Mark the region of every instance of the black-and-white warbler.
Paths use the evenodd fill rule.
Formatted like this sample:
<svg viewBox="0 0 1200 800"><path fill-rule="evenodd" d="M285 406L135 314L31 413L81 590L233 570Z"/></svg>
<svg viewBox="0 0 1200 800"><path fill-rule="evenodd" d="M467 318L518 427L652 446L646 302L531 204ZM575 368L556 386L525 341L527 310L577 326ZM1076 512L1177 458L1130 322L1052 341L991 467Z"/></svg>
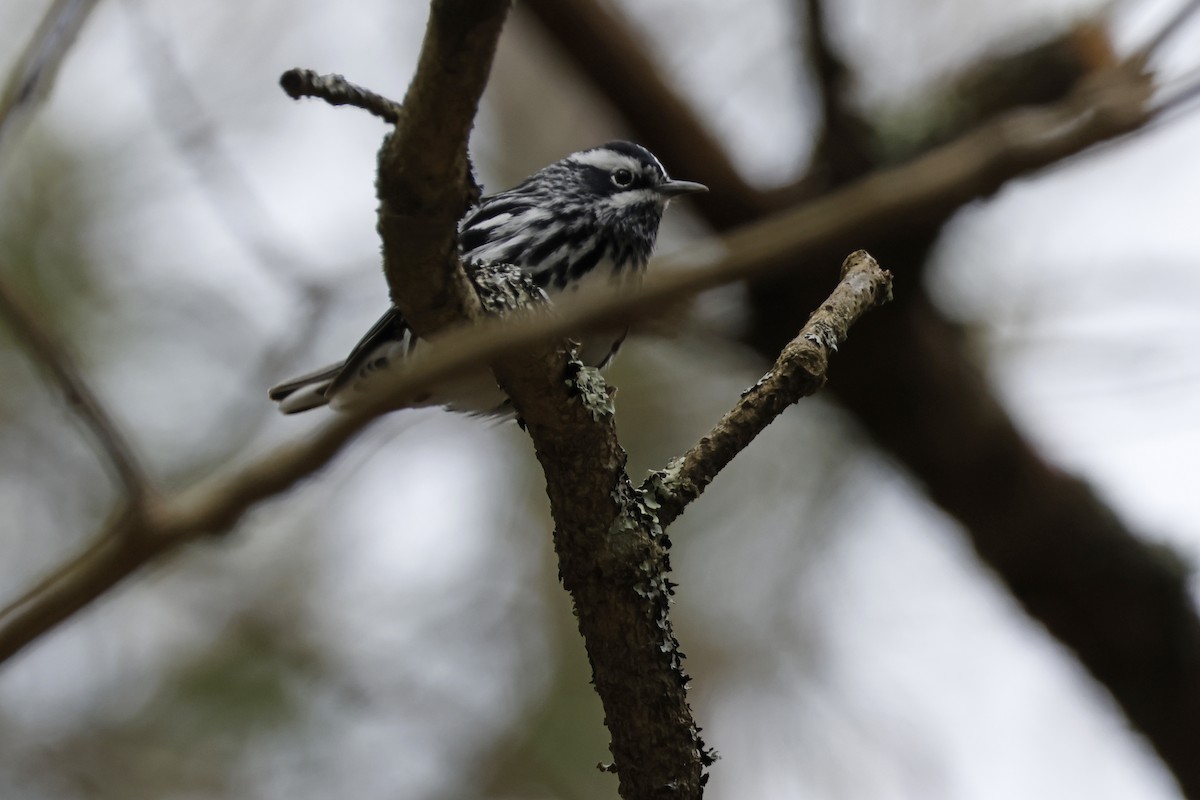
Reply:
<svg viewBox="0 0 1200 800"><path fill-rule="evenodd" d="M482 198L459 223L459 255L476 285L502 283L511 276L512 265L549 296L594 282L622 283L639 280L653 250L662 214L670 198L707 189L702 184L669 179L660 161L646 149L630 142L617 141L574 153L538 171L510 190ZM282 383L268 392L283 413L294 413L327 404L336 409L349 409L371 391L372 379L410 354L419 342L396 307L390 308L342 363ZM462 380L410 405L446 405L457 410L486 413L502 411L507 400L487 370ZM581 362L598 367L607 365L625 337L623 330L608 336L591 337L578 352Z"/></svg>

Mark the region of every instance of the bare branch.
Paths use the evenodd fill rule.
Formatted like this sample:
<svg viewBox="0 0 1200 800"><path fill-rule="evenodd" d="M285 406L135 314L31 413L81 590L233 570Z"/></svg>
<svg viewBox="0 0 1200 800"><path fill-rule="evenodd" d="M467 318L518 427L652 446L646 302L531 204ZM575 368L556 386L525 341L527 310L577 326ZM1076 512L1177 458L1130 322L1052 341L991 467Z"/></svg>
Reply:
<svg viewBox="0 0 1200 800"><path fill-rule="evenodd" d="M1168 19L1151 38L1137 50L1133 57L1142 60L1147 61L1162 50L1167 44L1200 8L1200 0L1188 0Z"/></svg>
<svg viewBox="0 0 1200 800"><path fill-rule="evenodd" d="M161 128L183 165L189 168L202 198L207 201L216 218L268 276L297 297L290 307L295 323L289 335L266 347L256 362L244 365L247 376L259 376L275 372L278 366L306 348L330 307L331 289L312 276L327 271L304 249L296 247L221 135L221 128L177 57L169 39L152 22L139 0L125 0L123 5L131 26L133 51L144 64L137 72ZM206 441L206 447L193 456L211 463L228 461L236 450L246 447L253 438L249 433L261 426L264 416L275 411L263 405L258 415L233 414L226 418L236 421ZM196 473L196 464L184 466L184 471Z"/></svg>
<svg viewBox="0 0 1200 800"><path fill-rule="evenodd" d="M215 533L236 522L253 504L284 491L331 460L374 416L395 406L395 397L426 390L446 378L583 329L650 313L690 294L782 266L817 270L823 265L810 262L814 254L842 241L852 241L860 230L889 227L924 214L939 213L980 191L986 193L1014 174L1043 166L1134 126L1142 119L1138 85L1117 85L1096 95L1098 112L1074 101L1047 109L1017 112L931 154L917 162L866 178L820 200L733 233L718 246L725 255L704 267L682 270L685 258L657 263L642 290L630 296L607 295L587 304L562 304L553 316L483 321L477 325L444 333L423 356L414 358L373 406L358 416L340 416L312 438L266 455L241 470L228 471L177 499L157 503L155 531L171 531L155 554L206 532ZM7 616L0 613L0 658L32 640L16 641ZM26 636L37 636L58 621L54 619ZM28 604L36 618L38 601ZM145 558L125 571L131 573Z"/></svg>
<svg viewBox="0 0 1200 800"><path fill-rule="evenodd" d="M383 241L384 269L392 300L416 332L426 337L447 326L479 318L483 310L457 258L457 223L480 194L472 176L467 150L468 137L490 69L500 31L509 9L509 0L434 0L416 71L408 89L394 134L387 138L379 154L377 192L380 202L378 228Z"/></svg>
<svg viewBox="0 0 1200 800"><path fill-rule="evenodd" d="M30 122L42 100L48 95L62 63L91 12L97 4L97 0L56 0L47 11L34 34L14 66L0 98L0 156Z"/></svg>
<svg viewBox="0 0 1200 800"><path fill-rule="evenodd" d="M680 458L672 459L665 469L653 473L640 487L648 505L656 505L659 523L665 528L679 516L687 505L698 497L724 467L788 407L819 390L825 384L827 367L831 355L848 336L850 326L868 310L889 300L891 296L891 274L881 269L876 261L864 251L856 251L843 262L841 281L826 301L810 318L798 335L783 349L774 365L702 439Z"/></svg>
<svg viewBox="0 0 1200 800"><path fill-rule="evenodd" d="M453 240L457 220L468 203L469 171L466 167L466 139L508 4L507 0L434 0L421 62L409 92L411 100L396 134L389 139L381 156L381 226L386 241L407 201L420 210L435 207L437 219L448 217L444 232L407 241L407 247L389 251L399 259L408 258L434 265L432 283L453 270L460 275L455 247L439 247L439 235ZM42 582L0 614L0 660L10 656L157 555L201 535L227 530L255 503L280 493L327 463L386 406L381 403L369 413L339 417L310 440L278 450L241 469L230 471L209 483L145 508L142 514L117 514L80 557ZM430 308L441 302L461 308L478 300L469 284L457 303L434 291ZM410 287L415 298L429 297L420 279ZM386 266L390 278L394 270L391 259ZM405 196L407 187L418 191Z"/></svg>
<svg viewBox="0 0 1200 800"><path fill-rule="evenodd" d="M323 75L308 69L295 68L284 72L280 79L280 85L288 95L294 99L305 97L319 98L333 106L348 105L363 109L391 124L398 123L402 109L400 104L382 95L352 83L339 74Z"/></svg>
<svg viewBox="0 0 1200 800"><path fill-rule="evenodd" d="M66 350L48 330L29 313L7 285L0 280L0 312L17 338L29 352L33 360L61 390L68 404L91 431L109 466L122 486L130 503L139 505L150 488L150 483L132 448L122 435L102 403L90 387Z"/></svg>

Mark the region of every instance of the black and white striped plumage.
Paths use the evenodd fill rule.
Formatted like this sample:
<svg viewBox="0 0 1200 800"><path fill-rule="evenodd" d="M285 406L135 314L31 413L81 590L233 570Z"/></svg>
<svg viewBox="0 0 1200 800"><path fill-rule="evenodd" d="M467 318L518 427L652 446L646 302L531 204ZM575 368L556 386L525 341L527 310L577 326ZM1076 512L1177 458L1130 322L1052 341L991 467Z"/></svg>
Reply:
<svg viewBox="0 0 1200 800"><path fill-rule="evenodd" d="M479 289L485 282L492 288L527 276L547 297L594 282L625 282L639 279L651 255L664 208L672 197L706 189L701 184L670 180L658 159L640 145L618 141L572 154L540 170L507 191L484 197L459 224L459 249L465 267ZM356 346L345 362L290 380L269 391L283 413L293 413L328 404L337 409L347 409L371 390L372 378L410 354L419 341L393 306ZM457 410L488 413L500 409L506 400L487 370L442 388L412 405L447 405ZM619 330L610 337L592 337L579 352L582 362L602 367L615 353L625 333ZM512 267L520 268L522 275L512 274ZM480 291L486 303L489 292Z"/></svg>

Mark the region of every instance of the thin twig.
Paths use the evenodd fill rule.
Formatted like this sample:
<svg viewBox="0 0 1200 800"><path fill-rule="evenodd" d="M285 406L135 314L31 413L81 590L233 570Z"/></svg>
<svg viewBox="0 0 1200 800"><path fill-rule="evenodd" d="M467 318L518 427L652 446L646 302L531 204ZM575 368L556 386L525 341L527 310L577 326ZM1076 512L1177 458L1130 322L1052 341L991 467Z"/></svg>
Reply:
<svg viewBox="0 0 1200 800"><path fill-rule="evenodd" d="M1189 0L1180 7L1173 16L1168 19L1148 41L1139 48L1132 57L1140 60L1147 61L1159 52L1166 44L1187 22L1200 8L1200 0Z"/></svg>
<svg viewBox="0 0 1200 800"><path fill-rule="evenodd" d="M66 350L49 331L28 311L4 282L0 280L0 312L17 338L29 352L37 366L45 371L62 392L68 404L91 431L98 445L107 457L107 462L123 487L130 503L139 505L150 487L150 483L133 450Z"/></svg>
<svg viewBox="0 0 1200 800"><path fill-rule="evenodd" d="M697 498L724 467L788 407L824 386L830 356L848 336L850 326L869 309L890 300L892 276L864 251L856 251L843 262L841 281L826 301L810 318L798 335L783 349L774 365L700 441L681 457L672 460L665 469L654 472L642 485L641 491L649 504L656 507L659 522L665 529L681 514L685 506Z"/></svg>
<svg viewBox="0 0 1200 800"><path fill-rule="evenodd" d="M312 306L326 290L308 276L322 272L322 266L301 248L290 244L290 235L263 199L233 153L223 142L218 123L203 101L185 72L167 38L153 25L143 9L130 0L124 3L133 32L134 52L143 63L138 75L149 97L151 109L182 162L189 168L202 194L219 221L273 279L293 290L306 306Z"/></svg>
<svg viewBox="0 0 1200 800"><path fill-rule="evenodd" d="M402 109L402 104L348 81L340 74L321 74L309 69L294 68L283 73L280 79L280 85L288 95L294 99L305 97L319 98L334 106L347 105L358 107L394 125L399 119Z"/></svg>
<svg viewBox="0 0 1200 800"><path fill-rule="evenodd" d="M197 92L192 79L180 63L169 39L153 24L141 2L127 0L123 4L133 31L133 51L144 63L138 75L148 95L151 109L181 162L191 171L201 195L234 240L238 241L270 278L296 296L289 310L296 323L290 326L290 334L265 348L257 360L244 365L247 376L271 375L296 354L306 349L331 306L331 289L313 277L329 271L306 251L294 245L290 233L283 228L223 138L218 122ZM205 449L192 455L209 463L229 460L237 450L252 443L252 433L273 410L263 405L257 415L229 414L236 423L208 441ZM187 464L180 471L195 474L197 464Z"/></svg>
<svg viewBox="0 0 1200 800"><path fill-rule="evenodd" d="M97 0L56 0L49 8L11 71L9 79L0 95L0 156L30 122L42 100L48 95L62 63L91 12L97 4Z"/></svg>

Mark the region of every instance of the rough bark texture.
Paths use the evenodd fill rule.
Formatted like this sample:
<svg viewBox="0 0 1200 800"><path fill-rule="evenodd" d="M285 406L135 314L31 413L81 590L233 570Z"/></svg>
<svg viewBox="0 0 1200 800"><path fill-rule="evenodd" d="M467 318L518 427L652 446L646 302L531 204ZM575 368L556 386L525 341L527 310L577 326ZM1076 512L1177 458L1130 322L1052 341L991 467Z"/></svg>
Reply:
<svg viewBox="0 0 1200 800"><path fill-rule="evenodd" d="M377 191L380 202L378 228L383 241L385 273L393 303L399 307L414 330L424 335L480 317L480 306L461 268L446 268L457 261L457 223L478 195L467 153L467 143L479 99L489 73L499 33L508 12L509 0L434 0L417 68L404 100L395 132L386 139L379 155Z"/></svg>
<svg viewBox="0 0 1200 800"><path fill-rule="evenodd" d="M1147 51L1115 67L1108 40L1092 24L1022 53L982 65L964 78L974 104L923 140L923 147L950 142L928 153L907 153L908 165L927 164L928 192L887 219L864 220L850 246L866 247L899 276L906 299L870 321L840 364L835 391L876 442L924 486L932 499L960 522L979 553L1031 615L1080 659L1157 750L1187 796L1200 798L1200 680L1200 624L1177 561L1143 544L1085 485L1043 463L977 374L952 327L922 294L920 278L927 255L946 221L963 205L994 192L1013 179L1072 156L1090 146L1140 128L1154 116L1147 107L1153 84L1144 73L1145 59L1179 23L1177 15ZM729 160L718 150L699 153L692 141L710 142L685 105L663 80L629 79L624 63L654 64L637 37L612 11L591 0L578 0L568 8L552 0L527 0L527 6L566 54L664 160L697 180L728 183ZM838 150L838 164L814 163L805 179L777 192L697 197L696 207L721 232L804 197L876 189L907 192L906 188L880 181L878 156ZM753 324L746 341L770 359L795 330L795 311L815 302L821 269L848 242L831 236L823 248L805 248L794 272L752 282ZM664 132L659 109L668 108L673 125ZM834 81L825 81L824 91L838 91ZM820 24L820 14L809 14L810 24ZM822 107L840 108L831 98Z"/></svg>

